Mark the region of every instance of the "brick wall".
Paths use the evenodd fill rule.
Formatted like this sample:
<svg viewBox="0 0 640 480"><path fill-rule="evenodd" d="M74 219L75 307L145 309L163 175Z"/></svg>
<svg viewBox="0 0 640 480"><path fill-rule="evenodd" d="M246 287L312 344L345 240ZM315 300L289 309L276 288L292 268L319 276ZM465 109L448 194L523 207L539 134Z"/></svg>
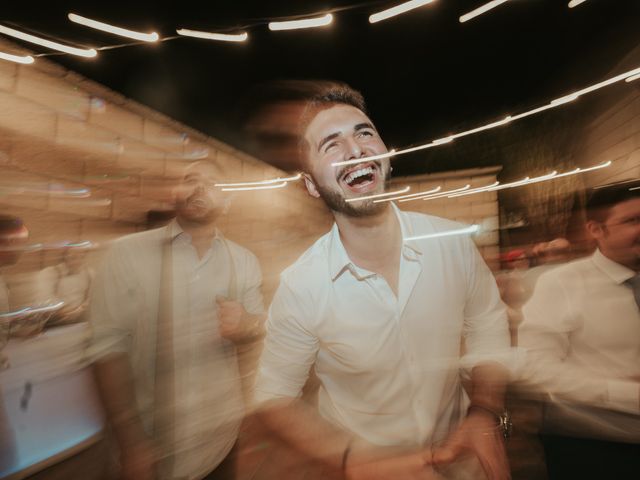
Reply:
<svg viewBox="0 0 640 480"><path fill-rule="evenodd" d="M593 165L610 160L614 163L611 167L589 174L585 178L586 186L591 186L640 177L640 79L630 83L623 82L595 95L599 95L598 100L590 116L590 120L584 130L577 158L583 166ZM627 55L614 70L614 75L640 66L640 46Z"/></svg>
<svg viewBox="0 0 640 480"><path fill-rule="evenodd" d="M193 160L211 161L221 165L225 181L249 181L286 176L283 172L132 101L49 61L40 58L32 65L20 65L0 61L0 210L22 217L30 230L32 243L90 240L105 248L113 238L145 229L148 211L171 209L171 189L185 166ZM279 272L301 254L330 224L330 216L323 206L307 195L300 184L290 184L284 189L236 193L229 213L220 223L225 235L255 252L260 259L265 273L265 285L268 295L275 289ZM25 254L13 272L32 271L59 261L60 249L47 249ZM86 198L63 197L53 190L90 188L91 195Z"/></svg>

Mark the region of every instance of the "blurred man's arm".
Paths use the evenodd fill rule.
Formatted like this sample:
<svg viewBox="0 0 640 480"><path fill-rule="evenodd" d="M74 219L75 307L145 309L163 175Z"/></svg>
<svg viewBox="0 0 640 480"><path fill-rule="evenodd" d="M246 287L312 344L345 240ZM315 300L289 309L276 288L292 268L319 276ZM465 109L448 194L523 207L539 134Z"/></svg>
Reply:
<svg viewBox="0 0 640 480"><path fill-rule="evenodd" d="M240 290L237 294L239 298L216 297L218 312L218 317L220 325L220 334L225 338L234 342L239 346L261 340L265 335L264 325L266 318L262 290L262 275L258 259L252 254L246 253L241 262L236 262L236 288Z"/></svg>
<svg viewBox="0 0 640 480"><path fill-rule="evenodd" d="M154 478L153 470L154 458L153 452L139 416L130 361L131 339L136 328L136 320L141 313L140 306L140 291L134 280L135 274L129 270L132 264L125 251L114 249L107 256L102 267L97 276L91 290L89 309L92 335L87 352L88 358L93 364L93 369L103 406L121 453L121 476L125 479L149 479Z"/></svg>
<svg viewBox="0 0 640 480"><path fill-rule="evenodd" d="M120 450L121 477L126 480L145 480L155 478L154 468L155 456L151 442L144 429L138 412L135 407L136 403L134 391L133 377L127 354L115 353L95 362L93 368L103 406Z"/></svg>
<svg viewBox="0 0 640 480"><path fill-rule="evenodd" d="M475 454L489 480L505 480L510 478L510 470L504 443L504 432L500 427L500 416L505 410L504 399L505 389L509 376L508 371L500 364L483 364L473 368L471 375L471 384L470 405L466 417L458 428L451 434L442 447L433 451L433 463L438 466L443 466L453 462L470 452Z"/></svg>
<svg viewBox="0 0 640 480"><path fill-rule="evenodd" d="M455 461L465 453L472 452L476 455L489 479L498 480L510 478L510 471L505 449L503 432L499 427L499 417L504 411L504 400L505 390L509 377L509 367L513 354L510 344L510 337L506 309L501 299L494 277L471 241L465 241L467 265L467 295L464 313L465 317L463 330L465 354L461 360L462 369L471 377L470 404L466 418L461 424L449 437L441 448L435 450L433 462L437 465L444 465Z"/></svg>

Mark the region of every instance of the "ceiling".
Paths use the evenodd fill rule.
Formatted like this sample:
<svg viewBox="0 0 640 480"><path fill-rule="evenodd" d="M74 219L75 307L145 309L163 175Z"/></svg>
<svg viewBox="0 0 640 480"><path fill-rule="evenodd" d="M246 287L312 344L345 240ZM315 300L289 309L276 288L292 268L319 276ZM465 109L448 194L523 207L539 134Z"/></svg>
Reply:
<svg viewBox="0 0 640 480"><path fill-rule="evenodd" d="M251 106L250 98L257 86L277 79L327 79L345 81L365 94L373 118L388 144L400 147L429 140L534 107L607 77L626 54L640 44L640 2L636 0L589 0L574 9L567 8L568 0L512 0L467 23L460 23L457 17L483 4L488 0L441 0L376 25L368 22L369 14L401 2L392 0L356 3L337 0L295 2L261 1L196 2L190 0L161 4L154 2L51 2L42 7L27 3L2 7L2 24L78 44L99 47L128 41L71 23L65 15L70 12L136 30L157 32L163 37L174 36L176 27L210 31L235 30L249 25L249 41L239 44L180 38L150 45L138 45L101 51L95 60L56 55L49 58L199 130L242 149L248 149L240 125ZM402 174L475 166L492 161L480 155L452 155L449 159L426 152L407 156L397 167ZM334 8L335 23L323 29L271 33L267 28L264 19L325 12Z"/></svg>

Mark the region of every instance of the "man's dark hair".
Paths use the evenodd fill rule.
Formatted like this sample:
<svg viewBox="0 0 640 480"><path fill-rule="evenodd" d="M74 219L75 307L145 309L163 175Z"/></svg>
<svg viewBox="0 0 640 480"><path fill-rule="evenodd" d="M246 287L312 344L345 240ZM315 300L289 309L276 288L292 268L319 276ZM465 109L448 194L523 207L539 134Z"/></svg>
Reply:
<svg viewBox="0 0 640 480"><path fill-rule="evenodd" d="M360 110L366 115L368 115L365 101L361 93L355 90L346 84L339 82L310 82L315 88L308 89L312 93L306 101L305 108L300 121L300 133L303 134L308 124L319 111L337 104L350 105Z"/></svg>
<svg viewBox="0 0 640 480"><path fill-rule="evenodd" d="M0 214L0 235L6 235L15 232L19 230L23 227L23 221L18 217L10 215L4 214Z"/></svg>
<svg viewBox="0 0 640 480"><path fill-rule="evenodd" d="M609 214L609 210L616 205L629 200L640 198L640 180L628 180L611 184L593 188L588 198L586 206L587 212L587 221L605 222Z"/></svg>

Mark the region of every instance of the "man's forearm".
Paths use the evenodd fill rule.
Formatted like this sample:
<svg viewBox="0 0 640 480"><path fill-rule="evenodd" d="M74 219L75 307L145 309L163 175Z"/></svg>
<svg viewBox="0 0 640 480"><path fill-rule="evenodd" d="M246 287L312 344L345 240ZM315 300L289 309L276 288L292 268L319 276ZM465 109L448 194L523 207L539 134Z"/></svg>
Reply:
<svg viewBox="0 0 640 480"><path fill-rule="evenodd" d="M134 391L133 377L128 359L125 354L118 353L97 361L93 368L102 401L110 424L118 442L121 447L130 444L143 440L146 436L136 406Z"/></svg>
<svg viewBox="0 0 640 480"><path fill-rule="evenodd" d="M471 389L470 398L471 406L477 406L489 410L498 414L504 410L505 404L505 391L509 376L508 372L504 366L497 364L485 364L474 367L471 376Z"/></svg>
<svg viewBox="0 0 640 480"><path fill-rule="evenodd" d="M301 400L294 399L272 401L258 411L259 416L270 430L286 443L309 457L322 462L336 469L343 468L344 456L352 441L352 436L348 433L339 429L320 417L316 411Z"/></svg>

